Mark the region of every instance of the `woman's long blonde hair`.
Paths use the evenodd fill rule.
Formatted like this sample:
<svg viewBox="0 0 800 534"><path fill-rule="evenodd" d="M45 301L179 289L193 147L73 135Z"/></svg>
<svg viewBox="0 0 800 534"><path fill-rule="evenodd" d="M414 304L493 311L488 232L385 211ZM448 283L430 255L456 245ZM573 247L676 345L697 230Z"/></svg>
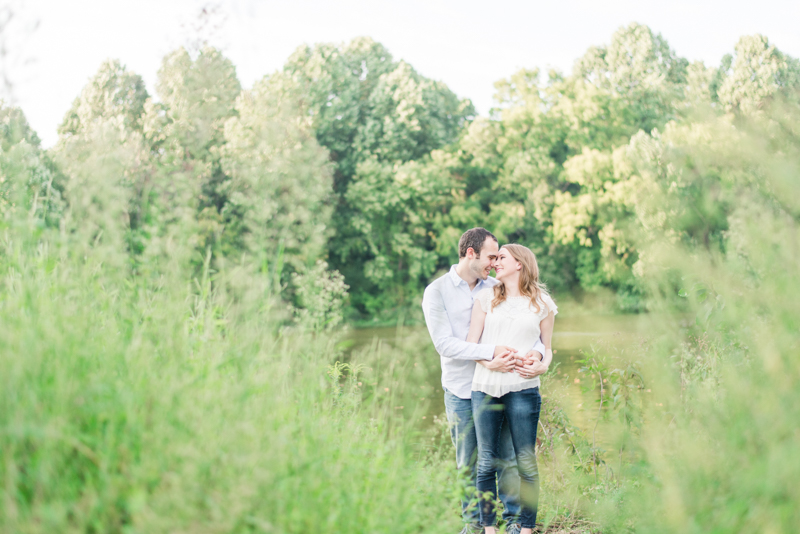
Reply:
<svg viewBox="0 0 800 534"><path fill-rule="evenodd" d="M534 253L527 247L517 244L507 244L500 247L507 250L521 265L519 281L519 288L521 295L528 296L537 313L541 311L540 303L543 296L548 294L546 286L539 281L539 270L537 261ZM507 299L505 285L501 283L494 286L494 298L492 302L492 309Z"/></svg>

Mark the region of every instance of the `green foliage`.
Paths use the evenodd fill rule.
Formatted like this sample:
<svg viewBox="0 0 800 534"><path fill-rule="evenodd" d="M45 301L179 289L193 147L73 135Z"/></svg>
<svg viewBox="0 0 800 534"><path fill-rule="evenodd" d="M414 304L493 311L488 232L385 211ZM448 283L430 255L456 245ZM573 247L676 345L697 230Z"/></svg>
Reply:
<svg viewBox="0 0 800 534"><path fill-rule="evenodd" d="M216 49L205 46L192 55L182 48L165 57L156 84L159 102L147 96L141 78L114 61L104 63L76 101L61 127L61 139L54 154L65 177L55 189L67 189L68 176L94 173L90 154L119 151L120 214L117 218L135 264L142 255L164 255L169 240L178 239L192 243L197 270L207 249L212 250L212 265L240 261L244 253L263 263L281 245L286 265L282 280L288 300L294 299L291 272L302 273L321 259L346 277L351 318L389 320L402 316L419 321L418 299L426 283L456 260L455 246L462 229L482 224L502 239L529 245L539 256L543 278L556 293L616 293L616 308L628 312L646 311L650 296L640 274L645 266L637 243L643 206L637 194L648 186L632 163L670 128L702 115L739 117L756 112L771 99L786 96L799 83L797 61L776 50L763 36L744 37L717 69L680 59L663 38L641 24L619 28L608 45L590 48L568 76L524 69L497 83L496 106L489 118L476 118L469 100L459 100L444 84L425 78L369 38L297 48L281 70L242 92L233 64ZM706 196L703 211L683 210L688 238L704 241L726 229L715 191L701 187L695 194ZM29 135L23 126L8 127L8 137ZM72 187L88 188L88 180L76 178ZM701 235L709 224L716 229Z"/></svg>
<svg viewBox="0 0 800 534"><path fill-rule="evenodd" d="M321 528L332 531L409 532L446 532L457 528L447 495L439 493L451 471L417 443L418 433L393 409L396 397L362 395L360 365L329 365L342 355L331 336L308 336L298 329L286 329L284 307L275 294L275 272L250 259L214 269L209 252L197 278L191 260L192 242L174 240L163 244L171 261L141 253L135 270L126 268L132 256L126 240L131 187L123 179L136 162L129 159L133 140L113 122L69 138L80 150L61 155L69 178L68 201L60 228L38 227L36 195L18 196L21 215L0 219L0 437L0 502L0 529L4 532L251 532L275 529L289 533ZM301 302L310 308L308 325L330 329L341 315L342 280L321 262L297 287ZM0 158L9 183L24 184L30 171ZM385 381L383 370L370 370L370 380ZM22 139L7 154L31 147ZM392 392L407 399L402 384Z"/></svg>
<svg viewBox="0 0 800 534"><path fill-rule="evenodd" d="M216 49L205 46L194 60L185 49L181 48L166 56L158 73L157 92L166 111L167 122L164 133L170 144L182 147L189 159L207 162L214 157L212 149L222 143L224 121L235 114L235 102L241 91L233 64Z"/></svg>
<svg viewBox="0 0 800 534"><path fill-rule="evenodd" d="M456 192L459 187L451 175L452 158L444 152L436 151L426 160L392 164L381 162L376 158L360 163L344 198L354 207L350 222L352 231L357 233L358 250L349 252L370 258L361 266L367 282L380 292L380 296L355 294L356 304L362 306L373 316L378 316L386 309L397 303L407 302L418 294L420 282L428 279L437 268L437 253L432 250L435 237L443 230L440 214L449 210L458 200Z"/></svg>
<svg viewBox="0 0 800 534"><path fill-rule="evenodd" d="M679 272L685 280L680 292L694 316L680 337L686 340L683 345L668 344L656 353L652 362L665 412L675 420L671 426L651 425L642 440L648 444L647 460L657 476L630 496L630 513L637 515L644 505L654 508L637 522L645 530L661 532L678 525L690 532L762 530L778 532L791 530L798 521L797 510L788 504L798 499L794 481L800 466L790 451L797 448L796 419L798 367L795 360L800 313L794 296L798 288L796 270L800 153L797 126L800 110L794 103L765 106L760 116L739 120L735 129L723 118L698 125L675 128L652 177L672 177L672 182L656 181L659 203L667 216L663 224L677 234L674 240L653 239L647 247L652 264ZM710 192L720 203L703 226L685 216L679 205L705 213ZM655 507L657 491L663 504Z"/></svg>
<svg viewBox="0 0 800 534"><path fill-rule="evenodd" d="M5 105L0 102L0 228L9 225L13 226L28 221L37 226L58 226L64 210L63 193L65 179L60 170L49 155L41 150L39 137L30 127L20 108Z"/></svg>
<svg viewBox="0 0 800 534"><path fill-rule="evenodd" d="M140 254L146 245L151 214L150 205L151 170L143 129L142 118L148 97L141 77L130 72L117 61L106 61L90 80L67 114L59 130L59 141L52 151L52 156L63 176L64 197L70 208L62 222L68 231L81 233L86 239L82 242L118 250L123 242L132 254Z"/></svg>
<svg viewBox="0 0 800 534"><path fill-rule="evenodd" d="M38 148L38 137L29 129L20 109L3 107L1 111L7 120L0 150L0 228L6 224L14 225L24 220L29 220L40 226L49 225L58 225L63 209L62 193L63 183L60 174L48 157Z"/></svg>
<svg viewBox="0 0 800 534"><path fill-rule="evenodd" d="M58 129L60 136L67 137L84 132L92 128L97 121L105 121L114 117L119 117L120 127L135 130L141 129L141 116L148 95L142 77L130 72L118 60L108 60L103 63L95 76L94 75L75 100Z"/></svg>
<svg viewBox="0 0 800 534"><path fill-rule="evenodd" d="M296 289L297 300L301 308L297 310L297 322L304 328L314 332L331 331L340 326L343 320L343 307L347 294L348 287L344 282L343 276L336 271L330 272L327 264L323 261L318 261L315 267L302 274L295 274L293 284Z"/></svg>
<svg viewBox="0 0 800 534"><path fill-rule="evenodd" d="M183 47L166 56L158 73L157 92L161 100L158 104L150 103L145 114L146 136L150 144L154 163L157 196L166 201L164 214L183 226L192 225L189 233L193 235L199 249L212 248L216 256L234 255L244 247L241 214L226 220L222 213L228 200L223 188L228 178L222 170L221 151L224 147L224 129L226 120L236 114L235 103L241 89L233 64L216 49L204 46L194 59Z"/></svg>
<svg viewBox="0 0 800 534"><path fill-rule="evenodd" d="M430 80L421 76L407 63L400 61L392 71L382 75L369 95L367 106L369 113L356 141L356 148L362 155L362 160L369 154L383 161L398 161L403 162L419 158L455 140L466 117L474 113L471 103L459 100L443 83Z"/></svg>
<svg viewBox="0 0 800 534"><path fill-rule="evenodd" d="M67 178L67 195L79 216L73 222L102 241L126 241L133 264L146 264L145 256L168 256L172 240L190 243L197 270L207 249L212 250L212 265L241 260L243 254L254 255L261 264L282 244L288 273L312 265L322 254L329 232L331 181L326 152L318 145L307 122L302 119L302 102L265 80L248 92L242 92L232 63L217 50L205 46L193 59L184 48L165 56L156 85L160 103L148 98L140 79L116 62L104 63L77 100L60 131L61 137L54 154ZM98 199L114 205L98 205Z"/></svg>
<svg viewBox="0 0 800 534"><path fill-rule="evenodd" d="M574 103L565 110L575 131L568 142L575 149L587 145L598 148L609 148L618 144L640 129L648 132L661 125L674 114L674 108L681 95L688 61L676 56L662 36L653 34L648 27L633 23L615 32L609 47L592 48L576 63L573 76L565 80L565 87Z"/></svg>
<svg viewBox="0 0 800 534"><path fill-rule="evenodd" d="M68 137L63 137L54 151L54 158L66 176L65 196L70 208L63 223L69 231L78 232L84 236L83 243L119 250L125 242L132 253L140 250L142 245L140 232L146 206L147 166L141 157L144 150L141 134L126 129L119 115L106 120L97 120L92 125Z"/></svg>
<svg viewBox="0 0 800 534"><path fill-rule="evenodd" d="M244 299L229 288L241 281L242 272L216 273L211 292L202 281L194 289L183 271L161 270L159 280L128 276L118 270L110 247L87 263L58 248L49 238L42 249L15 248L5 241L0 254L0 322L0 448L3 452L0 529L9 532L208 532L303 531L320 527L331 531L410 532L444 532L456 528L437 494L441 474L414 459L411 434L398 429L387 438L390 427L404 423L374 418L391 407L384 398L362 404L355 374L342 388L325 379L328 362L338 354L328 339L278 333L275 306L261 276L247 278Z"/></svg>
<svg viewBox="0 0 800 534"><path fill-rule="evenodd" d="M274 88L271 80L266 79L239 97L236 103L237 116L227 120L224 133L226 143L222 150L222 169L226 177L216 189L225 202L219 212L223 223L223 237L234 241L225 245L231 252L243 249L258 257L274 255L277 244L281 242L286 263L296 270L312 265L322 254L329 231L331 182L327 151L319 146L307 121L303 120L295 100ZM226 256L232 255L227 249L222 250Z"/></svg>
<svg viewBox="0 0 800 534"><path fill-rule="evenodd" d="M29 144L38 148L41 144L38 136L28 123L21 109L3 104L0 107L0 145L4 151L24 140Z"/></svg>
<svg viewBox="0 0 800 534"><path fill-rule="evenodd" d="M333 267L345 274L355 308L369 317L411 308L418 313L416 299L434 270L435 259L428 253L431 241L428 235L432 222L428 206L441 206L443 188L449 193L450 176L439 177L441 165L425 163L431 152L456 141L465 121L475 113L469 101L460 101L444 84L424 78L405 62L395 62L384 47L367 38L359 38L342 45L325 44L299 48L288 60L282 71L270 77L270 84L299 99L307 113L318 142L329 151L333 165L335 201L332 225L334 230L327 245L328 260ZM425 198L430 191L434 198ZM415 165L403 166L413 160Z"/></svg>
<svg viewBox="0 0 800 534"><path fill-rule="evenodd" d="M356 165L362 158L362 154L354 148L370 112L368 102L371 94L382 76L396 68L391 55L382 45L363 36L343 45L324 44L300 47L289 57L282 71L272 75L274 83L282 84L288 92L296 94L307 107L313 128L320 143L330 151L332 161L336 162L336 190L341 193L346 187L348 178L355 172Z"/></svg>
<svg viewBox="0 0 800 534"><path fill-rule="evenodd" d="M798 367L795 360L800 312L795 297L797 285L798 170L800 166L799 106L794 101L765 104L755 116L713 116L687 124L671 123L662 134L638 135L630 144L634 171L641 177L637 215L643 229L633 240L642 252L636 266L657 310L649 342L618 351L600 346L584 357L580 383L597 397L596 414L585 428L592 432L591 447L570 446L578 462L568 480L583 490L585 511L603 526L603 532L689 532L790 531L797 522L795 482L800 466L793 452L798 446L796 428ZM592 478L584 478L586 451L590 450Z"/></svg>
<svg viewBox="0 0 800 534"><path fill-rule="evenodd" d="M724 116L731 124L760 110L775 98L788 98L800 82L798 63L759 35L743 37L717 69L678 57L663 37L635 22L616 31L607 45L589 48L569 75L526 68L497 83L496 104L489 118L475 118L471 102L459 99L442 83L423 77L404 61L395 61L385 47L364 36L347 43L300 46L281 69L243 92L231 61L208 45L191 54L182 47L164 57L156 86L159 101L148 96L141 78L115 61L106 61L77 98L61 126L59 146L42 160L54 180L39 178L39 193L29 186L26 194L53 199L44 189L88 199L92 188L118 188L118 214L94 227L98 235L112 222L127 245L134 265L145 255L165 256L170 240L191 242L196 270L210 248L214 267L250 255L265 264L280 246L286 265L281 283L287 300L295 300L291 273L303 273L321 259L343 274L349 289L349 317L369 320L420 319L418 303L423 286L454 262L457 238L464 229L482 224L503 240L528 244L538 255L543 279L555 293L616 294L616 308L626 312L647 311L652 295L642 277L647 264L638 245L644 219L663 228L663 219L651 222L641 195L650 185L634 162L658 160L658 144L668 142L676 126ZM677 185L688 201L680 210L686 239L716 247L727 226L724 186ZM4 152L24 138L36 148L35 133L10 108L6 108ZM92 175L117 176L111 184L92 184ZM96 170L119 163L117 170Z"/></svg>
<svg viewBox="0 0 800 534"><path fill-rule="evenodd" d="M780 94L785 97L800 88L800 63L795 59L787 56L771 45L766 37L757 34L742 37L736 45L734 58L722 60L726 75L717 92L718 101L729 111L736 110L747 113L758 110L769 99Z"/></svg>

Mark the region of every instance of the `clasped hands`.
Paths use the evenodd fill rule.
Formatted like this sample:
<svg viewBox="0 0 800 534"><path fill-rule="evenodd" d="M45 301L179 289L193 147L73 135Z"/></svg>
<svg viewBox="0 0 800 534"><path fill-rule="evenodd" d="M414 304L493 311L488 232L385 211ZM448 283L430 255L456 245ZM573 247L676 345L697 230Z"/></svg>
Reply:
<svg viewBox="0 0 800 534"><path fill-rule="evenodd" d="M517 372L522 378L533 378L542 374L546 373L549 367L542 362L543 355L537 351L532 350L523 356L519 355L517 350L510 347L499 345L495 347L494 356L491 361L485 361L481 362L484 366L493 371L506 372Z"/></svg>

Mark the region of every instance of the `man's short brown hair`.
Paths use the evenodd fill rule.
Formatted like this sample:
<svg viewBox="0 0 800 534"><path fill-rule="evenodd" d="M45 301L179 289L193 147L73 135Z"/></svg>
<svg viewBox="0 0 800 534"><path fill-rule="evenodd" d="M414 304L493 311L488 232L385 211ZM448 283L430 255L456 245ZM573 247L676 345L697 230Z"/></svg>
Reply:
<svg viewBox="0 0 800 534"><path fill-rule="evenodd" d="M480 252L484 243L487 238L491 238L496 242L498 242L497 238L489 231L481 227L476 227L465 232L461 237L459 241L459 259L466 257L468 248L472 248L477 256L480 257Z"/></svg>

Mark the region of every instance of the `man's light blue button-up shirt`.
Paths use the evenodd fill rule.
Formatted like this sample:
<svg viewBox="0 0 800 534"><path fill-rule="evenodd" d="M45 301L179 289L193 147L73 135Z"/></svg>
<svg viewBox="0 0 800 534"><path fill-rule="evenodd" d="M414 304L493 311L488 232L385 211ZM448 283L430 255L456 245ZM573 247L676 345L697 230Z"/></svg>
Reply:
<svg viewBox="0 0 800 534"><path fill-rule="evenodd" d="M440 356L442 371L442 386L461 399L469 399L476 360L491 360L494 353L494 346L466 342L475 297L483 288L496 286L498 281L491 277L479 281L471 291L468 283L457 274L455 264L448 273L431 283L425 290L422 305L427 327L435 347ZM544 345L539 341L534 349L544 353Z"/></svg>

